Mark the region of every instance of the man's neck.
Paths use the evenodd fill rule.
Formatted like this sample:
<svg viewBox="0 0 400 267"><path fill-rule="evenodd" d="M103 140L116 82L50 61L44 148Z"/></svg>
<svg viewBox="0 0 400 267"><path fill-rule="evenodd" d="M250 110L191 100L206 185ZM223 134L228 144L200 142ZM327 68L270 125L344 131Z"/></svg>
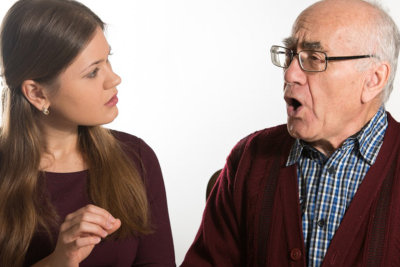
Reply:
<svg viewBox="0 0 400 267"><path fill-rule="evenodd" d="M365 115L361 117L363 119L348 123L347 132L343 129L341 130L341 134L325 139L318 140L314 142L308 143L327 157L330 157L337 149L341 147L346 140L350 137L358 133L364 126L368 124L371 120L377 113L380 107L381 106L376 107L371 109L365 112Z"/></svg>

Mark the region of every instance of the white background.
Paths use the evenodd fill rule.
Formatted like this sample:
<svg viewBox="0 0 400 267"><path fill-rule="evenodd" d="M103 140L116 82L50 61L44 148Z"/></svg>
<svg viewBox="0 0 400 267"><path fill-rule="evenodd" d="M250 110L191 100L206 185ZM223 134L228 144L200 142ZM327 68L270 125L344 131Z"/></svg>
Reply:
<svg viewBox="0 0 400 267"><path fill-rule="evenodd" d="M285 123L286 117L285 105L282 96L282 70L271 65L268 52L271 45L280 44L282 39L290 34L291 26L300 11L315 1L311 0L282 0L278 1L256 0L112 0L85 0L81 1L88 6L108 24L107 36L114 54L111 58L114 69L122 78L122 83L119 87L119 116L109 127L127 132L143 138L154 150L158 156L163 171L167 194L176 254L176 261L179 265L196 234L205 204L206 185L210 176L218 169L222 168L231 149L241 138L259 129ZM397 79L394 91L386 107L396 119L400 120L400 87ZM400 26L400 3L396 0L381 0L382 4ZM15 0L0 0L0 17L2 17Z"/></svg>

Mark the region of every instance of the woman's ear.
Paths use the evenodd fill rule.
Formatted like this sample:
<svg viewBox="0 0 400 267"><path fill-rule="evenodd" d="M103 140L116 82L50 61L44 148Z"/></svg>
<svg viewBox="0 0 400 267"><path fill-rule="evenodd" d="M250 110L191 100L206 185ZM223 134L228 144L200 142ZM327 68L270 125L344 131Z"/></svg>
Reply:
<svg viewBox="0 0 400 267"><path fill-rule="evenodd" d="M390 70L390 65L386 62L381 62L374 67L368 75L364 83L364 87L362 93L362 102L365 103L369 102L382 93L383 90L387 83L391 69Z"/></svg>
<svg viewBox="0 0 400 267"><path fill-rule="evenodd" d="M45 88L35 81L31 80L26 80L22 83L21 88L22 92L27 100L35 107L40 111L42 111L48 108L50 104L45 92Z"/></svg>

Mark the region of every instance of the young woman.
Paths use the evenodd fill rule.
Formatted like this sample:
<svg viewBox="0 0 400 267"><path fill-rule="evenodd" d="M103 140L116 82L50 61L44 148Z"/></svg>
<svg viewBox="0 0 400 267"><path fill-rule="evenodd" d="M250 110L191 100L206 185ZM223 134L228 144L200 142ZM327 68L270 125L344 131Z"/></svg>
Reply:
<svg viewBox="0 0 400 267"><path fill-rule="evenodd" d="M141 139L124 133L107 130L99 125L111 122L118 115L116 86L121 82L120 77L113 72L109 60L110 48L103 33L104 24L93 12L83 5L73 0L19 0L10 9L3 20L1 32L1 57L3 81L3 115L0 136L0 266L175 266L174 254L165 193L160 167L153 151Z"/></svg>

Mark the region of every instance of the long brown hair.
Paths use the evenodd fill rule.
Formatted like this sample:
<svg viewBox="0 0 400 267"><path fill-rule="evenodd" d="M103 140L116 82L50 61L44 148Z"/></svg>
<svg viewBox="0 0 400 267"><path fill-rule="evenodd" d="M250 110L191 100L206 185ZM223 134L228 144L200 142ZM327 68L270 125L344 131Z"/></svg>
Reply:
<svg viewBox="0 0 400 267"><path fill-rule="evenodd" d="M31 79L43 84L57 84L57 76L70 65L74 59L91 39L97 27L104 29L104 23L87 7L73 0L19 0L10 9L3 20L1 32L1 59L3 82L2 106L3 110L2 125L0 132L0 266L21 266L33 235L39 229L44 229L50 234L55 212L47 199L41 182L39 168L41 156L45 149L40 130L36 123L39 111L28 102L21 91L21 84L26 80ZM144 183L135 166L110 131L100 126L88 127L79 125L78 130L80 148L89 168L88 193L93 203L104 208L123 222L120 230L116 233L116 238L132 235L151 233L148 204Z"/></svg>

